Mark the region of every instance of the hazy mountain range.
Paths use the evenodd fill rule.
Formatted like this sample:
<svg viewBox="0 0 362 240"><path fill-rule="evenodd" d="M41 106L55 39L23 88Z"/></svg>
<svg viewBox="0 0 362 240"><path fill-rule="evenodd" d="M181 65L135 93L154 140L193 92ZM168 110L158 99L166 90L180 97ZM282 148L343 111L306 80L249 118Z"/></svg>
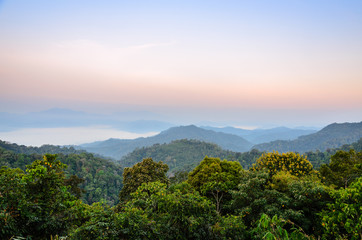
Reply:
<svg viewBox="0 0 362 240"><path fill-rule="evenodd" d="M157 144L169 143L175 140L184 139L193 139L216 144L225 149L240 152L248 151L254 144L251 143L239 136L200 128L193 125L187 126L173 127L167 130L163 131L158 135L146 138L138 138L133 140L117 139L109 139L109 140L80 145L79 148L90 152L97 153L101 155L118 159L138 148L150 146Z"/></svg>
<svg viewBox="0 0 362 240"><path fill-rule="evenodd" d="M352 143L358 140L362 137L362 123L348 123L338 124L334 123L317 132L307 135L300 136L294 140L279 140L268 143L260 144L254 144L240 136L233 134L204 129L193 125L187 126L173 127L155 136L146 138L140 138L132 140L116 139L112 139L79 145L78 148L112 158L118 159L138 148L150 146L157 144L169 143L175 140L184 139L192 139L216 144L224 149L239 152L243 152L248 151L253 148L263 151L281 151L279 152L296 151L302 153L309 151L319 150L323 151L329 148L335 148L343 145ZM235 130L242 134L248 133L249 139L252 135L255 139L262 138L277 139L281 136L295 136L299 133L306 133L302 130L291 130L289 134L286 128L280 128L265 130L257 130L254 136L252 131L247 130L243 132L238 129L224 128L230 131Z"/></svg>
<svg viewBox="0 0 362 240"><path fill-rule="evenodd" d="M294 140L289 141L281 140L273 141L269 143L258 144L253 148L263 151L273 151L286 152L291 151L303 153L309 151L313 151L317 150L324 151L330 148L337 148L345 144L350 144L359 140L362 136L362 122L357 123L334 123L327 126L321 130L315 133L303 136L301 136Z"/></svg>
<svg viewBox="0 0 362 240"><path fill-rule="evenodd" d="M314 133L318 130L315 129L293 129L285 127L280 127L268 129L258 129L250 130L238 128L230 127L225 127L221 128L206 126L202 126L202 128L218 132L222 132L237 135L242 137L248 141L256 144L268 142L276 140L292 140L298 138L299 136L306 135Z"/></svg>
<svg viewBox="0 0 362 240"><path fill-rule="evenodd" d="M292 128L280 127L268 129L257 129L251 130L236 128L231 126L220 128L211 125L207 126L198 127L194 125L186 126L177 126L173 123L162 120L162 117L153 112L135 111L121 111L117 113L109 114L95 114L58 108L45 111L20 114L8 113L0 112L0 132L5 136L8 136L4 133L20 129L35 128L34 132L37 133L42 129L47 129L46 131L56 128L64 128L98 126L107 126L112 129L116 129L133 133L142 133L137 136L152 136L138 138L130 140L124 135L114 134L104 141L92 142L98 139L106 139L104 138L95 138L88 143L77 146L78 149L82 149L108 157L118 159L138 148L150 146L157 144L169 143L175 140L186 139L190 139L202 141L215 144L226 150L238 152L244 152L254 148L263 151L271 151L275 150L280 152L293 151L303 152L317 150L323 151L329 148L333 148L356 141L362 137L361 131L361 123L354 123L332 124L319 131L315 129L301 127L297 128ZM145 134L151 132L158 135ZM19 132L20 137L26 136ZM91 129L87 134L92 135ZM55 138L58 135L50 135ZM66 130L58 129L63 132ZM70 146L75 143L69 143Z"/></svg>
<svg viewBox="0 0 362 240"><path fill-rule="evenodd" d="M147 157L153 157L157 161L164 161L170 166L170 173L179 170L191 170L197 163L203 159L205 155L239 161L245 169L249 168L264 151L275 151L284 152L293 151L302 153L307 152L308 157L315 166L317 166L328 161L333 151L328 151L323 154L316 152L310 152L317 150L324 151L328 149L337 149L348 144L356 143L354 147L356 150L361 149L362 133L362 122L358 123L335 123L327 126L321 130L311 134L300 136L296 139L292 140L279 140L255 145L241 137L233 134L204 129L193 125L187 126L172 127L153 137L141 138L132 140L118 139L112 139L74 146L74 148L68 148L50 145L44 145L41 147L27 147L22 145L10 144L4 141L0 141L0 149L4 148L20 154L35 154L52 153L75 154L82 154L83 152L75 149L80 149L97 154L119 160L123 167L131 166L136 163ZM264 136L266 136L273 131L277 132L274 137L278 138L278 131L284 132L288 129L282 128L277 128L266 130ZM263 130L245 130L249 137L255 132L262 135ZM222 130L234 131L244 134L241 129L223 128ZM291 135L296 132L292 131Z"/></svg>

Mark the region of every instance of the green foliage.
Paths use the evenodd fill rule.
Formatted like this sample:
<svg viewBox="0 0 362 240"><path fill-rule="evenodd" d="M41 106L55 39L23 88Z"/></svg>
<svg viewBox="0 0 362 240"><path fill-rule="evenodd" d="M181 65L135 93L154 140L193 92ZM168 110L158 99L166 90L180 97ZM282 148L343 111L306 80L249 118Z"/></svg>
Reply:
<svg viewBox="0 0 362 240"><path fill-rule="evenodd" d="M16 153L0 147L0 161L3 165L0 169L0 239L178 239L349 239L361 239L362 179L360 174L361 166L361 153L350 150L346 144L347 151L336 151L327 167L322 168L320 174L316 174L305 157L292 153L282 154L274 153L264 154L250 171L244 171L238 162L205 157L187 176L187 172L176 172L173 178L168 179L166 175L168 168L167 164L147 159L124 171L125 188L121 190L122 201L116 208L112 208L113 203L110 196L121 189L120 166L87 153L50 155L46 154L42 160L36 160L37 154ZM257 158L261 153L254 150L247 153L230 154L227 158L240 161L244 157ZM83 194L79 184L89 191L82 198L89 202L100 201L89 206L78 198ZM346 187L338 190L322 184L321 179L328 185ZM331 155L336 150L331 150L323 156ZM18 165L21 169L9 169ZM25 169L24 164L29 164Z"/></svg>
<svg viewBox="0 0 362 240"><path fill-rule="evenodd" d="M80 184L84 182L85 180L76 176L77 175L73 175L66 179L64 181L64 185L68 187L69 187L69 191L77 198L81 198L82 194L86 192L86 191L78 186Z"/></svg>
<svg viewBox="0 0 362 240"><path fill-rule="evenodd" d="M118 202L118 196L119 192L122 187L122 178L123 168L118 164L106 159L100 158L88 153L83 153L79 154L59 155L58 159L68 165L66 173L69 176L75 175L85 181L78 186L86 191L82 196L82 200L86 203L91 204L95 202L105 202L112 206L116 205Z"/></svg>
<svg viewBox="0 0 362 240"><path fill-rule="evenodd" d="M357 152L361 152L362 150L362 139L361 137L358 141L351 144L346 144L338 148L333 148L331 149L329 148L324 152L318 150L313 152L314 151L309 151L304 154L311 163L313 165L314 169L319 169L322 165L323 164L329 164L332 156L337 153L337 151L341 150L343 151L347 151L347 152L352 149L356 151Z"/></svg>
<svg viewBox="0 0 362 240"><path fill-rule="evenodd" d="M23 207L22 212L23 217L25 217L26 233L40 239L44 238L48 236L63 233L67 228L67 215L69 210L74 203L76 199L68 192L67 188L64 184L65 175L63 171L67 166L56 159L56 155L46 154L42 160L37 160L27 167L26 173L23 177L23 181L25 182L25 196L26 202Z"/></svg>
<svg viewBox="0 0 362 240"><path fill-rule="evenodd" d="M67 180L66 185L73 185L77 182L82 182L79 187L81 189L72 188L72 193L79 197L82 194L83 201L90 204L94 202L105 201L111 205L115 205L118 201L118 197L119 191L122 187L122 176L123 168L119 165L109 160L103 159L82 151L76 151L71 148L64 148L48 145L43 146L39 148L20 146L15 144L11 144L0 141L1 145L6 148L0 147L0 166L7 166L13 168L18 168L25 170L27 165L42 157L41 155L34 153L35 152L42 152L46 150L53 152L59 151L57 159L68 166L65 170L65 175L73 180Z"/></svg>
<svg viewBox="0 0 362 240"><path fill-rule="evenodd" d="M336 191L332 191L332 197L335 199L334 203L328 204L328 210L321 212L322 220L322 225L324 229L324 236L328 239L351 239L353 240L362 239L362 176L345 189L341 189Z"/></svg>
<svg viewBox="0 0 362 240"><path fill-rule="evenodd" d="M361 137L358 141L351 144L347 144L342 146L339 150L348 151L352 149L356 151L357 152L361 152L362 150L362 139Z"/></svg>
<svg viewBox="0 0 362 240"><path fill-rule="evenodd" d="M212 229L215 235L216 239L229 240L229 239L238 240L249 239L250 237L246 227L243 222L243 218L240 216L232 215L228 215L226 216L220 216L220 220L212 227Z"/></svg>
<svg viewBox="0 0 362 240"><path fill-rule="evenodd" d="M43 159L34 161L31 165L27 166L26 173L18 169L10 169L3 167L0 172L0 177L2 181L0 183L0 195L3 197L0 201L0 221L3 222L1 231L2 237L9 237L13 235L23 236L27 236L38 239L45 239L55 235L65 233L71 224L76 224L78 220L79 212L73 211L79 203L76 198L68 191L68 187L63 184L66 178L64 170L67 166L56 159L56 155L46 154Z"/></svg>
<svg viewBox="0 0 362 240"><path fill-rule="evenodd" d="M167 144L156 144L150 147L145 147L137 149L122 158L120 162L123 166L128 167L133 165L141 159L148 158L158 159L168 165L171 173L178 171L189 171L193 169L198 164L198 160L204 158L204 156L208 154L217 157L224 158L229 155L229 151L224 150L216 144L202 142L197 140L188 140L185 139L181 140L177 140Z"/></svg>
<svg viewBox="0 0 362 240"><path fill-rule="evenodd" d="M287 240L291 239L296 240L306 240L311 238L308 235L304 234L302 230L294 227L292 222L284 220L284 219L279 217L275 214L271 219L267 214L262 214L256 225L258 225L251 231L253 238L257 240L261 239L272 240ZM285 227L288 225L293 225L289 234L288 230Z"/></svg>
<svg viewBox="0 0 362 240"><path fill-rule="evenodd" d="M69 234L72 239L166 239L213 239L213 234L210 227L215 223L216 213L212 204L209 200L201 196L186 183L175 185L171 188L167 189L167 185L159 182L151 182L149 183L144 183L134 192L130 196L130 200L116 213L105 206L94 204L87 209L88 220Z"/></svg>
<svg viewBox="0 0 362 240"><path fill-rule="evenodd" d="M239 162L230 161L224 160L222 161L218 158L210 158L206 156L202 162L190 173L187 182L192 186L199 191L205 195L211 195L215 199L216 203L216 209L219 213L221 210L221 202L224 196L231 190L235 188L239 182L241 175L242 168Z"/></svg>
<svg viewBox="0 0 362 240"><path fill-rule="evenodd" d="M10 169L6 167L2 167L0 170L0 239L7 239L16 234L17 233L22 232L22 228L18 228L17 224L17 220L20 214L20 210L21 204L24 200L23 187L24 189L24 183L22 180L24 173L22 170L16 169Z"/></svg>
<svg viewBox="0 0 362 240"><path fill-rule="evenodd" d="M165 163L170 167L169 171L171 174L179 171L190 171L198 165L200 160L204 158L206 155L222 159L237 161L242 165L244 169L248 169L256 159L260 157L262 153L256 150L253 150L249 152L239 153L223 149L219 146L212 143L208 143L196 140L186 139L178 140L165 144L156 144L152 146L139 148L121 158L120 162L122 166L129 167L137 163L140 159L149 158L157 159Z"/></svg>
<svg viewBox="0 0 362 240"><path fill-rule="evenodd" d="M143 159L143 161L139 163L130 168L125 168L123 174L123 187L119 193L119 197L121 201L127 200L132 192L136 191L138 187L142 185L142 183L152 182L157 181L168 184L169 182L168 178L167 178L166 174L168 170L168 166L162 162L155 162L150 158L146 158L148 159Z"/></svg>
<svg viewBox="0 0 362 240"><path fill-rule="evenodd" d="M215 220L216 214L214 207L209 200L199 195L198 192L190 190L193 189L187 183L183 183L173 187L174 188L167 189L165 184L158 182L154 182L141 185L131 196L132 200L127 203L124 212L134 211L134 208L139 209L146 214L148 221L153 226L152 233L153 239L211 239L212 233L210 230L211 226Z"/></svg>
<svg viewBox="0 0 362 240"><path fill-rule="evenodd" d="M172 184L176 184L181 183L187 180L188 176L189 173L186 171L176 171L173 175L172 177L169 177L171 185Z"/></svg>
<svg viewBox="0 0 362 240"><path fill-rule="evenodd" d="M317 177L313 176L307 176L303 178L298 178L287 172L280 172L272 177L270 177L269 173L264 171L249 171L244 174L237 191L232 191L232 207L236 213L243 216L245 224L250 227L264 214L271 216L277 215L285 219L288 219L300 226L308 233L317 233L321 231L318 227L319 218L317 213L325 207L330 200L328 193L328 189L319 182Z"/></svg>
<svg viewBox="0 0 362 240"><path fill-rule="evenodd" d="M63 147L51 145L43 145L40 147L35 147L20 145L3 141L0 140L0 148L2 148L14 153L28 155L34 154L41 155L46 153L53 154L79 154L85 152L84 150L77 150L72 147Z"/></svg>
<svg viewBox="0 0 362 240"><path fill-rule="evenodd" d="M324 152L318 151L318 150L314 152L310 151L305 153L304 156L310 161L313 166L314 169L318 169L320 168L322 164L328 164L330 161L331 156L338 150L336 149L329 149L328 151Z"/></svg>
<svg viewBox="0 0 362 240"><path fill-rule="evenodd" d="M357 153L353 150L349 150L348 152L344 151L338 151L331 157L331 161L329 165L322 165L320 169L320 173L323 181L329 185L333 185L337 187L342 187L346 188L352 182L356 179L362 176L362 152Z"/></svg>
<svg viewBox="0 0 362 240"><path fill-rule="evenodd" d="M117 227L115 224L115 213L111 210L109 206L101 203L95 203L90 206L88 205L83 205L83 214L82 218L85 222L78 227L73 229L69 234L69 238L77 240L88 239L115 239L115 237L118 233L117 231Z"/></svg>
<svg viewBox="0 0 362 240"><path fill-rule="evenodd" d="M116 239L127 239L131 240L136 239L134 240L149 239L161 239L159 228L160 228L159 224L155 222L151 217L150 219L148 215L143 209L132 207L125 207L122 212L117 213L116 218L116 225L118 230Z"/></svg>
<svg viewBox="0 0 362 240"><path fill-rule="evenodd" d="M308 175L312 173L313 169L312 164L308 161L306 157L300 155L293 152L279 154L278 152L268 153L264 154L258 159L256 163L253 167L253 170L257 170L266 169L273 175L280 171L286 171L293 175L298 177Z"/></svg>
<svg viewBox="0 0 362 240"><path fill-rule="evenodd" d="M251 151L247 152L240 153L236 153L233 155L228 154L227 160L230 160L237 161L242 165L243 169L250 169L252 166L256 161L258 159L262 156L263 152L261 152L256 149L252 149Z"/></svg>

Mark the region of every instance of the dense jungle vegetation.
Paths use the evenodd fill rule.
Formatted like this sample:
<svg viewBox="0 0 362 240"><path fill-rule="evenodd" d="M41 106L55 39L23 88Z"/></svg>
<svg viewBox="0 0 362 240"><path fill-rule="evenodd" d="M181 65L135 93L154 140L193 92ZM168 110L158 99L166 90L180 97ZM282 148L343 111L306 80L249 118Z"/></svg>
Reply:
<svg viewBox="0 0 362 240"><path fill-rule="evenodd" d="M44 154L48 153L57 154L57 160L58 160L67 165L67 167L64 171L67 178L77 179L79 182L79 186L84 192L81 198L84 203L90 204L101 201L114 206L118 201L118 194L122 186L122 179L123 167L114 162L83 151L76 150L72 147L68 148L49 145L45 145L41 147L28 147L21 145L7 143L3 141L0 141L0 166L6 166L10 168L18 168L25 172L26 166L31 164L38 159L42 159Z"/></svg>
<svg viewBox="0 0 362 240"><path fill-rule="evenodd" d="M170 178L167 174L169 167L166 163L147 158L123 170L120 165L84 152L78 153L44 154L45 155L19 153L0 147L0 239L177 239L362 239L362 152L358 148L361 144L361 140L354 145L344 146L344 150L331 150L320 159L329 156L328 164L320 164L320 168L314 169L307 156L292 152L280 154L276 152L262 153L249 169L244 169L239 161L205 156L190 172L177 172ZM116 200L109 197L117 195Z"/></svg>

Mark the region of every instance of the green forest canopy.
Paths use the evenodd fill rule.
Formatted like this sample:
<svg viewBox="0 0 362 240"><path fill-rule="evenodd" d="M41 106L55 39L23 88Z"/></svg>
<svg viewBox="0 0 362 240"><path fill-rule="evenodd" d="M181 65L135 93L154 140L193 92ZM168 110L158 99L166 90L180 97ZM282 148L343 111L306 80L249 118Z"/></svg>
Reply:
<svg viewBox="0 0 362 240"><path fill-rule="evenodd" d="M254 167L249 170L238 167L227 167L240 164L235 161L206 157L185 179L172 184L167 180L166 169L159 171L156 162L149 158L147 165L140 164L138 173L149 174L151 178L134 178L140 181L135 188L127 193L129 197L119 202L116 207L111 207L116 201L111 201L107 194L121 191L123 182L137 171L130 171L121 178L120 166L106 160L99 159L87 153L48 155L38 158L36 154L27 155L0 148L2 167L0 171L0 239L9 239L13 236L31 237L37 239L48 239L52 236L66 236L71 239L228 239L261 239L265 237L272 239L361 239L362 179L362 155L360 151L350 150L351 146L345 146L347 151L340 150L333 154L327 164L322 166L326 171L309 170L307 159L298 157L295 153L287 154L271 153L261 156ZM85 189L91 183L94 188L87 193L92 195L93 205L87 204L88 199L82 200L78 199L77 189L80 182L71 178L78 170L89 175L84 183ZM215 171L202 178L197 175L212 165ZM353 171L339 171L335 164L348 164L345 168ZM29 165L24 170L6 167L19 166L25 163ZM95 201L96 193L100 189L99 201ZM299 159L301 164L293 164L293 159ZM349 179L341 184L339 179ZM105 189L113 185L115 190ZM95 165L86 165L87 160ZM352 211L345 211L346 205ZM213 163L204 165L208 160ZM157 173L160 177L151 177ZM145 166L151 167L146 172ZM67 168L65 161L70 164ZM119 186L114 186L119 181Z"/></svg>

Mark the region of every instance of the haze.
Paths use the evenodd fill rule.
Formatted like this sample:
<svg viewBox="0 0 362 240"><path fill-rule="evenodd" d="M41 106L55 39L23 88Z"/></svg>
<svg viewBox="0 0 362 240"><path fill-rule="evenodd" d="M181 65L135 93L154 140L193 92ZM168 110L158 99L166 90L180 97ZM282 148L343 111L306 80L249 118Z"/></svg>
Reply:
<svg viewBox="0 0 362 240"><path fill-rule="evenodd" d="M0 113L25 113L42 111L53 108L62 108L110 116L117 112L133 111L140 112L153 112L155 120L167 121L173 124L210 123L214 125L256 127L287 126L324 126L333 122L358 122L362 120L362 2L358 0L342 1L333 0L219 1L45 1L30 1L6 0L0 2ZM20 134L13 129L12 133L21 138ZM139 120L150 117L138 115ZM0 137L8 136L3 132Z"/></svg>

